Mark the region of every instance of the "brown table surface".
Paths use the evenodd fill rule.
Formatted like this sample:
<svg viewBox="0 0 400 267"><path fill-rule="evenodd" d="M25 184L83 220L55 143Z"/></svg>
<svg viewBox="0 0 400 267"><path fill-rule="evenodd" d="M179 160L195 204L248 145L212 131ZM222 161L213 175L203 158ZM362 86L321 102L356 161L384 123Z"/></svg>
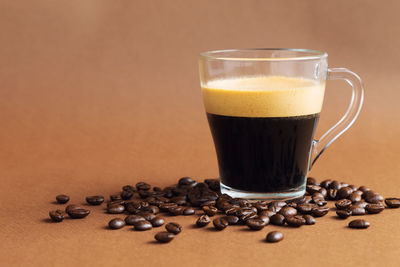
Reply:
<svg viewBox="0 0 400 267"><path fill-rule="evenodd" d="M179 266L356 266L400 266L400 209L386 210L381 214L364 216L372 225L366 230L353 230L346 227L349 220L337 220L332 212L317 221L316 225L297 229L268 226L260 231L249 231L242 227L232 227L217 233L210 226L199 230L193 227L196 217L167 217L167 221L177 221L183 225L183 232L167 245L155 244L154 235L159 229L137 233L129 227L115 231L106 229L108 221L116 215L106 214L102 207L89 207L91 214L83 220L66 220L61 223L49 223L47 211L65 206L53 203L57 194L65 193L71 197L70 203L83 203L85 196L99 194L107 196L120 190L121 186L143 181L162 187L175 183L179 177L190 176L198 180L218 176L215 152L202 105L196 63L198 53L203 50L239 47L308 47L329 51L330 65L350 67L364 78L366 89L365 104L359 119L350 130L327 150L310 174L320 180L328 178L371 187L386 197L400 196L399 176L400 94L398 71L400 67L399 40L396 27L400 22L395 1L380 4L375 1L221 1L174 1L174 5L163 1L1 1L0 6L0 190L0 266ZM334 124L344 112L350 96L348 87L342 82L329 82L317 136ZM264 242L266 232L280 229L286 237L281 243L270 244Z"/></svg>

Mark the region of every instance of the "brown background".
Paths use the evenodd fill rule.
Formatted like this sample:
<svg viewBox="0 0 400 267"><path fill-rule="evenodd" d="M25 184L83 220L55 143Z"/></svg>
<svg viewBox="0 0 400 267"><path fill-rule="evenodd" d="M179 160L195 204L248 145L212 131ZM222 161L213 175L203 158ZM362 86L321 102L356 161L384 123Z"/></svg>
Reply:
<svg viewBox="0 0 400 267"><path fill-rule="evenodd" d="M347 222L334 219L333 213L317 221L316 226L282 230L286 236L283 242L273 245L262 242L268 230L278 229L272 225L257 233L233 227L218 233L205 229L191 229L195 218L178 218L186 230L169 245L157 245L152 242L155 231L136 233L127 228L117 231L104 230L111 215L104 214L101 208L92 208L92 214L84 220L53 224L46 221L48 210L59 207L52 203L56 193L70 194L73 203L81 203L86 195L115 193L124 185L144 180L160 186L166 186L175 182L177 178L188 175L198 179L218 176L216 157L201 101L197 65L198 52L207 50L252 47L287 47L320 49L328 52L330 66L351 68L363 78L366 90L365 105L356 124L325 153L310 175L320 178L335 178L358 185L365 184L388 196L400 196L399 177L399 113L400 23L398 1L281 1L99 1L72 0L64 1L1 1L0 6L0 246L0 266L89 266L155 264L182 266L293 265L305 266L310 264L310 255L317 264L333 266L352 264L398 266L400 258L400 210L387 210L381 215L367 216L372 226L363 232L346 229ZM318 134L329 128L344 113L351 92L345 82L329 82Z"/></svg>

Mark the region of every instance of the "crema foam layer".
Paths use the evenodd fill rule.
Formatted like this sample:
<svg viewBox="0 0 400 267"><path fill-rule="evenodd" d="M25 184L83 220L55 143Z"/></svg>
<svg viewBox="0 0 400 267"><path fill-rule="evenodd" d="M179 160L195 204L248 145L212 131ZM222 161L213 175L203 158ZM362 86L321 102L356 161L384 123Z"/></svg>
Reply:
<svg viewBox="0 0 400 267"><path fill-rule="evenodd" d="M279 76L251 76L238 78L214 80L202 85L202 91L206 112L218 115L245 117L286 117L310 115L320 113L323 101L325 88L325 83L321 83L310 79L300 78L294 78Z"/></svg>

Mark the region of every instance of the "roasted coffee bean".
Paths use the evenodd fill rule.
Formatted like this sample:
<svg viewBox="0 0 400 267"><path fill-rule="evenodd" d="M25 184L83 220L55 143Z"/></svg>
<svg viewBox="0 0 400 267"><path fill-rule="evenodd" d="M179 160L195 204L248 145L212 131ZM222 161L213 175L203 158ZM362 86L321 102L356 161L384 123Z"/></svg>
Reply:
<svg viewBox="0 0 400 267"><path fill-rule="evenodd" d="M269 210L265 210L258 213L259 216L266 216L270 217L274 215L275 213L276 215L276 213Z"/></svg>
<svg viewBox="0 0 400 267"><path fill-rule="evenodd" d="M223 218L217 218L213 220L213 224L216 230L222 230L226 228L229 224L228 221Z"/></svg>
<svg viewBox="0 0 400 267"><path fill-rule="evenodd" d="M152 229L152 225L149 221L145 220L141 221L139 221L134 224L134 230L139 231L144 231Z"/></svg>
<svg viewBox="0 0 400 267"><path fill-rule="evenodd" d="M311 195L315 193L320 192L318 191L322 188L320 186L316 185L307 185L306 187L306 191Z"/></svg>
<svg viewBox="0 0 400 267"><path fill-rule="evenodd" d="M337 199L337 194L338 190L336 189L328 189L327 197L329 200L333 200Z"/></svg>
<svg viewBox="0 0 400 267"><path fill-rule="evenodd" d="M359 189L354 185L348 185L348 187L352 188L353 192L357 191Z"/></svg>
<svg viewBox="0 0 400 267"><path fill-rule="evenodd" d="M86 197L86 202L91 205L101 205L104 201L104 197L99 195L95 196L90 196Z"/></svg>
<svg viewBox="0 0 400 267"><path fill-rule="evenodd" d="M281 214L286 217L288 216L292 216L297 215L297 210L295 208L289 207L282 207L280 211L277 213Z"/></svg>
<svg viewBox="0 0 400 267"><path fill-rule="evenodd" d="M305 224L306 222L302 215L297 215L295 216L291 216L285 217L285 220L288 225L292 227L300 227L300 226Z"/></svg>
<svg viewBox="0 0 400 267"><path fill-rule="evenodd" d="M185 208L181 206L176 206L178 207L170 207L168 210L170 214L175 216L182 215L183 215L183 212Z"/></svg>
<svg viewBox="0 0 400 267"><path fill-rule="evenodd" d="M165 221L164 220L164 219L160 217L156 217L151 220L150 221L153 227L159 227L163 225Z"/></svg>
<svg viewBox="0 0 400 267"><path fill-rule="evenodd" d="M235 215L237 211L241 208L237 207L232 207L230 208L225 210L225 214L228 215Z"/></svg>
<svg viewBox="0 0 400 267"><path fill-rule="evenodd" d="M322 187L318 192L325 198L327 197L327 190L326 189Z"/></svg>
<svg viewBox="0 0 400 267"><path fill-rule="evenodd" d="M202 208L205 214L211 217L217 214L218 213L218 209L212 206L203 206Z"/></svg>
<svg viewBox="0 0 400 267"><path fill-rule="evenodd" d="M252 230L260 230L264 228L267 224L266 222L258 218L254 218L256 219L249 219L246 221L246 225Z"/></svg>
<svg viewBox="0 0 400 267"><path fill-rule="evenodd" d="M353 189L349 187L343 187L339 189L337 194L337 198L339 199L343 199L348 198L351 194L352 192L353 194Z"/></svg>
<svg viewBox="0 0 400 267"><path fill-rule="evenodd" d="M66 211L71 218L75 219L79 219L84 218L90 214L90 211L81 207L77 205L70 205L66 207Z"/></svg>
<svg viewBox="0 0 400 267"><path fill-rule="evenodd" d="M311 214L313 208L316 207L315 204L305 203L301 204L300 203L297 207L298 212L300 212L302 214Z"/></svg>
<svg viewBox="0 0 400 267"><path fill-rule="evenodd" d="M312 177L308 177L307 180L306 184L309 185L319 185L319 184L316 179Z"/></svg>
<svg viewBox="0 0 400 267"><path fill-rule="evenodd" d="M365 208L361 207L362 206L353 205L349 207L348 210L351 211L352 215L352 216L356 216L365 215L366 213L366 212Z"/></svg>
<svg viewBox="0 0 400 267"><path fill-rule="evenodd" d="M156 206L151 205L149 206L144 207L140 210L147 212L153 213L154 214L158 214L160 211L160 209Z"/></svg>
<svg viewBox="0 0 400 267"><path fill-rule="evenodd" d="M56 222L60 222L63 221L65 213L61 210L57 209L57 210L50 211L49 214L50 217L52 221Z"/></svg>
<svg viewBox="0 0 400 267"><path fill-rule="evenodd" d="M196 224L198 227L203 227L209 224L211 220L210 220L209 216L205 215L202 215L197 219Z"/></svg>
<svg viewBox="0 0 400 267"><path fill-rule="evenodd" d="M376 214L382 212L385 208L383 204L381 203L377 203L379 204L368 204L366 207L367 212L370 214Z"/></svg>
<svg viewBox="0 0 400 267"><path fill-rule="evenodd" d="M321 193L317 192L313 194L312 197L313 202L319 206L325 206L327 203L327 201L325 201L324 197Z"/></svg>
<svg viewBox="0 0 400 267"><path fill-rule="evenodd" d="M131 185L126 185L122 187L122 191L130 191L135 192L138 190L136 188Z"/></svg>
<svg viewBox="0 0 400 267"><path fill-rule="evenodd" d="M123 200L127 200L131 199L134 193L133 191L127 191L125 190L121 192L121 197Z"/></svg>
<svg viewBox="0 0 400 267"><path fill-rule="evenodd" d="M238 224L239 220L240 219L236 216L232 215L229 215L221 217L227 221L229 225L234 225Z"/></svg>
<svg viewBox="0 0 400 267"><path fill-rule="evenodd" d="M356 219L358 220L354 220L350 222L348 226L351 228L361 229L365 229L369 227L370 225L370 223L368 221L360 219Z"/></svg>
<svg viewBox="0 0 400 267"><path fill-rule="evenodd" d="M312 197L309 195L305 195L304 198L304 203L311 203L312 201Z"/></svg>
<svg viewBox="0 0 400 267"><path fill-rule="evenodd" d="M56 201L60 204L64 204L68 202L70 200L69 196L62 194L61 195L57 195L56 197Z"/></svg>
<svg viewBox="0 0 400 267"><path fill-rule="evenodd" d="M141 199L143 199L153 196L153 193L155 193L148 190L138 190L138 193Z"/></svg>
<svg viewBox="0 0 400 267"><path fill-rule="evenodd" d="M329 189L334 189L338 190L342 187L341 186L340 182L339 182L335 180L333 181L329 184Z"/></svg>
<svg viewBox="0 0 400 267"><path fill-rule="evenodd" d="M184 207L183 214L184 215L191 215L195 214L195 210L191 207L186 207L185 209Z"/></svg>
<svg viewBox="0 0 400 267"><path fill-rule="evenodd" d="M118 200L116 201L108 201L107 204L107 209L109 206L116 205L124 205L124 206L126 205L126 201L122 200Z"/></svg>
<svg viewBox="0 0 400 267"><path fill-rule="evenodd" d="M176 235L180 233L182 230L182 225L181 227L178 223L172 222L170 223L168 223L165 227L167 231Z"/></svg>
<svg viewBox="0 0 400 267"><path fill-rule="evenodd" d="M120 194L112 194L114 195L110 195L110 199L111 201L115 201L122 200L122 198Z"/></svg>
<svg viewBox="0 0 400 267"><path fill-rule="evenodd" d="M342 210L346 209L351 206L352 202L351 200L347 199L342 199L338 201L335 204L335 205L338 210Z"/></svg>
<svg viewBox="0 0 400 267"><path fill-rule="evenodd" d="M171 197L170 202L176 203L178 205L182 206L186 205L187 201L186 200L186 196L176 196L172 198Z"/></svg>
<svg viewBox="0 0 400 267"><path fill-rule="evenodd" d="M201 207L206 206L216 206L216 201L214 200L210 200L212 201L207 201L202 203L201 206ZM229 204L228 201L227 203Z"/></svg>
<svg viewBox="0 0 400 267"><path fill-rule="evenodd" d="M237 217L241 217L245 215L252 214L254 214L254 212L251 208L245 207L241 208L240 208L236 210L235 214Z"/></svg>
<svg viewBox="0 0 400 267"><path fill-rule="evenodd" d="M257 218L263 221L267 224L269 224L270 220L269 216L265 215L259 215Z"/></svg>
<svg viewBox="0 0 400 267"><path fill-rule="evenodd" d="M253 205L253 208L254 206L257 210L257 212L261 212L265 210L268 210L268 206L266 205L264 205L256 203L256 204Z"/></svg>
<svg viewBox="0 0 400 267"><path fill-rule="evenodd" d="M120 214L124 212L125 210L125 206L123 205L117 204L113 204L107 207L107 212L111 214Z"/></svg>
<svg viewBox="0 0 400 267"><path fill-rule="evenodd" d="M135 188L139 191L140 190L147 191L151 189L151 186L148 184L144 182L138 182L135 186L137 187Z"/></svg>
<svg viewBox="0 0 400 267"><path fill-rule="evenodd" d="M332 181L331 179L327 179L323 181L320 183L320 186L326 189L329 189L329 186Z"/></svg>
<svg viewBox="0 0 400 267"><path fill-rule="evenodd" d="M277 207L281 208L287 205L288 204L284 201L273 201L269 203L268 206L271 207Z"/></svg>
<svg viewBox="0 0 400 267"><path fill-rule="evenodd" d="M370 189L368 187L364 186L360 186L358 189L358 190L363 192L364 193L368 191L370 191Z"/></svg>
<svg viewBox="0 0 400 267"><path fill-rule="evenodd" d="M153 187L153 191L156 192L162 192L163 190L159 187Z"/></svg>
<svg viewBox="0 0 400 267"><path fill-rule="evenodd" d="M327 207L314 207L312 210L312 216L316 217L320 217L324 216L329 212L329 208Z"/></svg>
<svg viewBox="0 0 400 267"><path fill-rule="evenodd" d="M145 217L145 220L149 221L153 220L156 216L154 213L141 211L141 212L138 213L138 215L143 217L144 219Z"/></svg>
<svg viewBox="0 0 400 267"><path fill-rule="evenodd" d="M188 177L183 177L179 179L178 184L180 186L194 186L196 184L196 180L195 182L192 178Z"/></svg>
<svg viewBox="0 0 400 267"><path fill-rule="evenodd" d="M295 202L288 202L286 207L291 207L297 209L297 205L299 205Z"/></svg>
<svg viewBox="0 0 400 267"><path fill-rule="evenodd" d="M125 226L125 221L119 218L115 218L115 219L110 220L108 225L109 225L110 230L111 229L119 229Z"/></svg>
<svg viewBox="0 0 400 267"><path fill-rule="evenodd" d="M361 201L362 197L360 193L357 192L359 192L363 193L360 191L356 191L354 192L347 198L353 203L360 201Z"/></svg>
<svg viewBox="0 0 400 267"><path fill-rule="evenodd" d="M363 200L360 201L358 201L352 204L352 206L358 206L363 208L367 208L365 207L369 204Z"/></svg>
<svg viewBox="0 0 400 267"><path fill-rule="evenodd" d="M364 193L362 197L364 198L366 202L371 203L378 203L383 202L383 197L377 193L372 191L368 191Z"/></svg>
<svg viewBox="0 0 400 267"><path fill-rule="evenodd" d="M204 182L208 185L211 190L218 192L220 191L220 183L219 179L205 179Z"/></svg>
<svg viewBox="0 0 400 267"><path fill-rule="evenodd" d="M159 208L161 211L168 212L170 208L174 207L178 207L179 206L175 203L164 203L160 205Z"/></svg>
<svg viewBox="0 0 400 267"><path fill-rule="evenodd" d="M266 237L266 241L271 243L275 243L280 241L283 240L283 233L282 233L278 231L271 231L273 232L269 232Z"/></svg>
<svg viewBox="0 0 400 267"><path fill-rule="evenodd" d="M253 219L258 217L259 216L255 213L250 213L245 215L244 215L240 217L239 218L239 222L244 223L249 219Z"/></svg>
<svg viewBox="0 0 400 267"><path fill-rule="evenodd" d="M352 212L349 210L337 210L336 213L340 218L345 219L352 215Z"/></svg>
<svg viewBox="0 0 400 267"><path fill-rule="evenodd" d="M206 184L198 183L194 188L189 191L188 195L187 195L189 200L193 206L201 206L201 204L207 201L216 200L217 200L218 196L218 195L215 191L210 190ZM201 185L205 185L205 189L203 186Z"/></svg>
<svg viewBox="0 0 400 267"><path fill-rule="evenodd" d="M285 224L285 217L283 215L279 214L276 214L270 217L270 223L274 225L278 225L281 226Z"/></svg>
<svg viewBox="0 0 400 267"><path fill-rule="evenodd" d="M155 239L159 242L163 243L167 243L171 241L175 236L173 233L168 232L164 231L165 232L160 232L155 235Z"/></svg>
<svg viewBox="0 0 400 267"><path fill-rule="evenodd" d="M385 204L386 204L388 208L399 208L400 206L400 198L386 198L385 200Z"/></svg>
<svg viewBox="0 0 400 267"><path fill-rule="evenodd" d="M303 217L305 220L305 225L311 225L315 224L316 221L314 217L310 215L303 215Z"/></svg>
<svg viewBox="0 0 400 267"><path fill-rule="evenodd" d="M137 215L128 215L125 219L125 223L128 225L134 225L136 222L141 221L145 221L145 218L141 216Z"/></svg>
<svg viewBox="0 0 400 267"><path fill-rule="evenodd" d="M348 183L342 182L340 184L341 188L343 187L347 187L350 185Z"/></svg>

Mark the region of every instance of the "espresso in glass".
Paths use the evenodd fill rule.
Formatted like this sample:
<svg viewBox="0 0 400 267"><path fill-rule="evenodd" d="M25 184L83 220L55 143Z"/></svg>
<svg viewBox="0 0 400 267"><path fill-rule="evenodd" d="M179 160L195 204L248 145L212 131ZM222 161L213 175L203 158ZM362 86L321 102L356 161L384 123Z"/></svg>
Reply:
<svg viewBox="0 0 400 267"><path fill-rule="evenodd" d="M244 192L265 193L289 192L293 189L304 186L309 168L312 143L323 101L325 84L311 79L279 76L244 76L246 77L212 80L202 86L203 98L211 131L215 145L218 161L221 183L221 187L231 190Z"/></svg>

